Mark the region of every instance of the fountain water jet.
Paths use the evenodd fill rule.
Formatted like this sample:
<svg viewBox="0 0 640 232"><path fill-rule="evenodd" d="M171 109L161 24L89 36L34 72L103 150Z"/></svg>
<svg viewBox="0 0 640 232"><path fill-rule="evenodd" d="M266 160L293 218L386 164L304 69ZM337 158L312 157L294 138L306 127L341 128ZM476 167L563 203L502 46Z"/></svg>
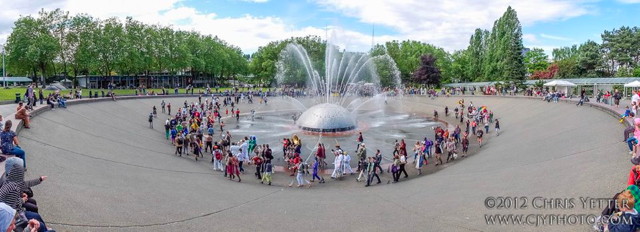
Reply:
<svg viewBox="0 0 640 232"><path fill-rule="evenodd" d="M340 51L337 46L328 43L325 53L324 77L313 67L313 63L304 47L298 44L291 43L284 48L277 63L278 73L276 77L278 84L282 85L294 82L290 79L303 75L306 88L308 95L320 97L320 102L304 111L297 120L297 126L301 129L306 131L324 133L331 133L349 131L357 128L357 109L366 104L376 100L380 100L382 95L380 78L376 70L376 60L386 60L390 64L392 84L399 85L399 72L392 59L387 55L371 56L367 53ZM356 99L346 104L350 98ZM366 100L360 99L369 97L374 97Z"/></svg>

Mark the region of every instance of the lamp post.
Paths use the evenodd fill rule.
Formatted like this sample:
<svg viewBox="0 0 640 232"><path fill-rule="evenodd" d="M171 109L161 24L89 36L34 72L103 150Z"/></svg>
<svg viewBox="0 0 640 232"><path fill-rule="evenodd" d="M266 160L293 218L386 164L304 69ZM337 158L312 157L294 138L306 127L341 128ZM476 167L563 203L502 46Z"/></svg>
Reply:
<svg viewBox="0 0 640 232"><path fill-rule="evenodd" d="M2 67L3 83L3 87L5 88L7 87L6 82L5 64L5 44L2 44Z"/></svg>

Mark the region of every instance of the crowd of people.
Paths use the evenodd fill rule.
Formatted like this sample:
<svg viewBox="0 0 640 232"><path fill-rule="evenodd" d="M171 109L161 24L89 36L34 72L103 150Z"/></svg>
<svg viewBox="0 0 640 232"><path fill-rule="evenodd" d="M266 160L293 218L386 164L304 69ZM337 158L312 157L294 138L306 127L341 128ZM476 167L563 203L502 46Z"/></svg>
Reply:
<svg viewBox="0 0 640 232"><path fill-rule="evenodd" d="M630 159L632 166L628 176L627 187L613 196L604 210L596 221L594 229L598 231L607 231L634 232L640 230L640 214L638 214L640 207L640 155L638 152L638 138L640 138L640 118L636 117L637 109L640 102L639 92L633 91L630 105L626 106L626 110L621 117L620 122L624 122L624 120L629 119L632 125L625 129L623 133L624 138L622 142L626 142L632 159ZM601 100L599 96L597 101L607 104L611 101L609 97ZM620 99L614 97L614 104L619 105ZM614 96L619 95L619 92L615 91Z"/></svg>
<svg viewBox="0 0 640 232"><path fill-rule="evenodd" d="M385 172L390 173L393 183L399 182L402 176L408 179L407 164L410 160L406 142L403 138L395 142L390 151L390 158L384 158L383 152L379 149L372 155L367 155L367 149L362 132L358 132L353 157L338 144L329 150L324 143L319 143L307 154L303 154L302 140L297 134L282 139L282 156L274 159L274 154L269 144L258 144L257 136L246 136L234 140L229 130L224 131L224 120L239 120L240 115L239 104L253 104L253 95L230 92L224 96L200 95L197 102L184 102L172 113L172 104L164 101L160 102L161 112L171 116L165 121L165 136L175 147L175 156L193 156L194 160L203 159L205 154L211 156L212 169L223 173L224 177L240 182L249 165L256 167L254 175L261 183L271 185L273 174L276 170L274 162L282 159L282 169L292 178L287 186L311 187L312 182L325 183L324 171L329 168L328 158L332 158L333 169L327 178L342 180L346 176L357 174L356 181L366 182L365 186L382 182L380 178ZM464 100L460 100L453 111L455 115L454 121L460 124L450 128L444 127L435 127L433 140L426 137L416 143L413 149L413 164L418 175L422 174L423 167L429 164L429 160L433 158L436 166L464 157L468 154L470 135L473 135L481 147L483 135L489 133L489 125L495 123L496 134L499 134L499 123L491 111L484 106L465 105ZM294 97L303 97L305 92L293 89L284 89L280 95ZM157 115L157 110L155 105L149 115L150 126ZM261 97L260 104L267 103L266 97ZM450 115L449 108L445 107L445 117ZM253 120L255 111L251 112L251 120ZM382 163L386 160L386 171ZM326 157L330 153L334 157ZM446 161L443 156L446 152Z"/></svg>
<svg viewBox="0 0 640 232"><path fill-rule="evenodd" d="M48 227L39 212L39 206L34 197L34 192L32 188L46 180L48 176L41 176L37 178L25 181L25 173L27 170L26 153L20 146L20 142L16 133L13 129L13 120L6 120L0 115L0 127L2 130L0 133L0 149L3 154L0 159L5 162L5 172L0 178L0 231L22 231L37 232L55 231ZM18 105L15 118L23 121L23 128L31 128L30 113L36 103L33 93L33 86L30 86L26 95L28 101L26 105L21 101ZM47 104L51 105L54 99L60 99L60 96L52 94L47 98ZM64 101L58 100L59 104L64 108ZM40 104L42 104L42 95L40 90Z"/></svg>

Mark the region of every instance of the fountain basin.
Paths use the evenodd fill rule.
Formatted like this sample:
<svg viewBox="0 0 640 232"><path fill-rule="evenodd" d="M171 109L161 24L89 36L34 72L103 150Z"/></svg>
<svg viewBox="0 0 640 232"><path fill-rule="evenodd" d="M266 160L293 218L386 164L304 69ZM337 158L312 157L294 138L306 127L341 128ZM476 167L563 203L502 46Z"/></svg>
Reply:
<svg viewBox="0 0 640 232"><path fill-rule="evenodd" d="M336 132L341 132L353 130L357 127L357 122L353 114L343 107L339 105L330 103L324 103L322 104L314 105L301 114L297 121L297 126L304 131L327 133Z"/></svg>

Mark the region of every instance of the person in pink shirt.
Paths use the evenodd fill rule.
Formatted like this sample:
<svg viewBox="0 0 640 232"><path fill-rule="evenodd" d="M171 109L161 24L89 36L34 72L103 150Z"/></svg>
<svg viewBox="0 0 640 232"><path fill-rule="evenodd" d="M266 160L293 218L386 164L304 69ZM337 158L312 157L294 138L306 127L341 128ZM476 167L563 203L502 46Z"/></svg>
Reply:
<svg viewBox="0 0 640 232"><path fill-rule="evenodd" d="M630 152L630 154L634 154L634 148L635 150L637 143L638 145L638 139L636 138L640 138L640 118L635 118L634 120L634 124L635 128L633 132L633 137L628 138L626 141L628 145Z"/></svg>

